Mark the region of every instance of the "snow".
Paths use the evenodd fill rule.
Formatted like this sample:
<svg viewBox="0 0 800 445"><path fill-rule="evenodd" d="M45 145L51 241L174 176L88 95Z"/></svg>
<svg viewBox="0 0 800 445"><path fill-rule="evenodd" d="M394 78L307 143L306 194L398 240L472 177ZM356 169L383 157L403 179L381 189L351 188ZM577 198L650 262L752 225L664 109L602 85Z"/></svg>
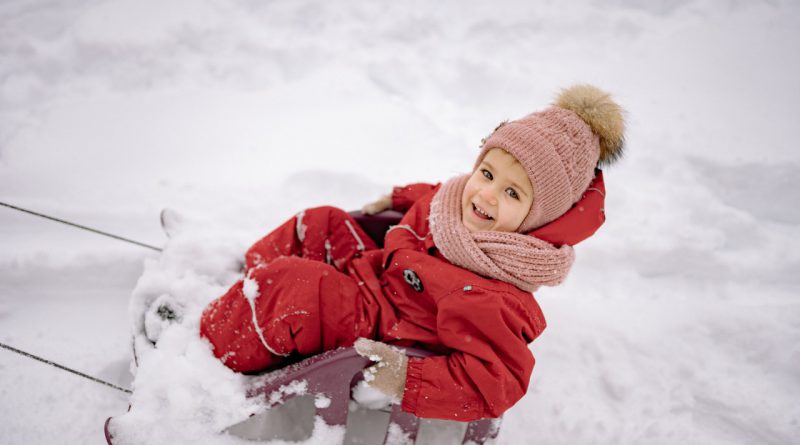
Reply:
<svg viewBox="0 0 800 445"><path fill-rule="evenodd" d="M257 281L248 276L243 281L243 293L246 299L253 304L256 298L260 295L259 288Z"/></svg>
<svg viewBox="0 0 800 445"><path fill-rule="evenodd" d="M242 255L248 245L304 208L326 204L354 210L400 184L441 181L470 170L479 141L499 122L542 108L562 86L588 81L610 91L628 111L627 156L606 172L608 222L593 238L576 247L576 263L565 284L536 292L549 327L531 346L537 361L527 395L504 416L498 443L595 444L789 444L800 434L800 386L796 368L800 359L798 166L795 133L800 101L799 5L789 0L740 2L734 0L527 2L266 2L87 0L60 2L32 0L0 4L0 200L155 245L167 245L160 254L0 207L0 341L134 390L132 397L4 350L0 351L0 443L102 443L102 422L111 415L125 443L245 443L225 430L260 410L243 396L242 377L227 370L196 335L201 309L241 277ZM165 206L186 214L184 226L166 242L157 220ZM180 322L162 324L151 310L166 295L183 304ZM308 443L329 443L345 434L315 421ZM429 443L446 443L441 437L451 424L436 424ZM158 349L142 334L146 322L158 335ZM131 374L131 333L141 365Z"/></svg>
<svg viewBox="0 0 800 445"><path fill-rule="evenodd" d="M338 443L342 443L346 432L344 426L331 426L326 424L321 417L315 417L314 429L309 439L303 441L304 444L311 445L325 445ZM281 441L270 441L280 443ZM290 442L295 444L298 442Z"/></svg>
<svg viewBox="0 0 800 445"><path fill-rule="evenodd" d="M307 381L303 380L296 380L298 381L293 381L286 385L282 385L278 390L270 394L267 400L268 400L270 404L275 404L286 398L290 395L302 395L306 394L308 387Z"/></svg>
<svg viewBox="0 0 800 445"><path fill-rule="evenodd" d="M374 367L371 367L364 371L364 380L356 384L352 392L352 399L360 405L369 409L382 409L387 407L394 401L392 396L386 394L372 387L368 383L374 379Z"/></svg>
<svg viewBox="0 0 800 445"><path fill-rule="evenodd" d="M331 401L331 399L323 395L319 394L318 393L315 397L314 404L316 408L324 409L330 407Z"/></svg>
<svg viewBox="0 0 800 445"><path fill-rule="evenodd" d="M402 430L400 426L394 423L390 423L388 427L388 432L386 440L386 445L413 445L414 441L412 441L410 435Z"/></svg>
<svg viewBox="0 0 800 445"><path fill-rule="evenodd" d="M170 315L175 317L180 322L181 304L168 294L164 294L155 299L147 310L144 316L144 331L149 340L156 342L160 337L162 332L169 327L173 320L164 317L165 311Z"/></svg>

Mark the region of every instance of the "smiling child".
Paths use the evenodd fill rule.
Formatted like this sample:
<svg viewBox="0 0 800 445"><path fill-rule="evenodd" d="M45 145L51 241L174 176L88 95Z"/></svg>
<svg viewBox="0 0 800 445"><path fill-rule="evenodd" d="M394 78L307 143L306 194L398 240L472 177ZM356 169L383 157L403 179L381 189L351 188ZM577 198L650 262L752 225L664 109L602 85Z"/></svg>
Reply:
<svg viewBox="0 0 800 445"><path fill-rule="evenodd" d="M359 353L379 362L371 368L370 385L401 404L403 410L421 417L467 421L500 416L526 393L535 361L528 346L547 326L532 293L542 285L555 286L564 280L574 260L573 246L592 235L605 220L603 176L598 167L612 162L622 155L624 121L620 107L605 92L584 84L563 91L553 106L515 121L501 123L484 142L472 172L438 185L418 184L394 188L392 193L364 207L366 214L390 208L404 213L402 220L387 233L382 250L368 237L349 214L332 206L304 210L253 245L246 254L246 276L206 308L201 321L200 334L209 340L215 356L234 371L253 372L281 367L289 356L307 356L354 344ZM409 358L397 346L417 346L440 354L425 358Z"/></svg>

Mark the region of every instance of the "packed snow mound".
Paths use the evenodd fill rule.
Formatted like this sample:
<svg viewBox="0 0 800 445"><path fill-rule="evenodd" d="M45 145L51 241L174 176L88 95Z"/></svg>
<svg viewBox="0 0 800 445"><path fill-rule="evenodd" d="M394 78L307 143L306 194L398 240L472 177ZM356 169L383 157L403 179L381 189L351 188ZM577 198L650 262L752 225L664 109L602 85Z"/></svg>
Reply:
<svg viewBox="0 0 800 445"><path fill-rule="evenodd" d="M226 291L228 287L241 277L241 259L244 245L224 231L198 228L176 232L172 236L159 257L146 260L144 270L132 294L129 310L136 360L131 368L134 378L130 412L113 418L112 433L120 444L159 443L204 443L219 444L242 443L239 439L220 434L228 427L258 412L260 407L255 401L246 399L245 377L227 368L213 355L210 344L199 336L199 321L205 305ZM157 346L150 341L157 340Z"/></svg>

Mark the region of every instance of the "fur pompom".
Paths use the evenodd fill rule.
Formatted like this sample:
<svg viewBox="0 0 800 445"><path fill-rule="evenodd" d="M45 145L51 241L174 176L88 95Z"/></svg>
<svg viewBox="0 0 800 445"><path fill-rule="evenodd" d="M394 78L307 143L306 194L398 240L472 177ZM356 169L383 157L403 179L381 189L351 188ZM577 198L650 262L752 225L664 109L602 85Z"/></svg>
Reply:
<svg viewBox="0 0 800 445"><path fill-rule="evenodd" d="M609 94L591 85L575 85L562 91L554 105L574 112L591 127L592 131L599 136L600 148L599 165L610 165L622 156L624 145L624 124L623 111L620 106L611 99Z"/></svg>

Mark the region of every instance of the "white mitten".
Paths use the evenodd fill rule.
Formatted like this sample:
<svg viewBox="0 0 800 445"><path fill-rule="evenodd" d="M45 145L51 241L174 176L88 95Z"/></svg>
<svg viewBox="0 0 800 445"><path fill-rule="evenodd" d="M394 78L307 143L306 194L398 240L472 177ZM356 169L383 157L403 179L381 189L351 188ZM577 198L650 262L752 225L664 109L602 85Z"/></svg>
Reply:
<svg viewBox="0 0 800 445"><path fill-rule="evenodd" d="M358 354L377 363L364 370L364 381L369 386L392 398L394 402L399 402L402 398L405 386L408 362L408 357L400 350L387 344L359 337L354 346Z"/></svg>

